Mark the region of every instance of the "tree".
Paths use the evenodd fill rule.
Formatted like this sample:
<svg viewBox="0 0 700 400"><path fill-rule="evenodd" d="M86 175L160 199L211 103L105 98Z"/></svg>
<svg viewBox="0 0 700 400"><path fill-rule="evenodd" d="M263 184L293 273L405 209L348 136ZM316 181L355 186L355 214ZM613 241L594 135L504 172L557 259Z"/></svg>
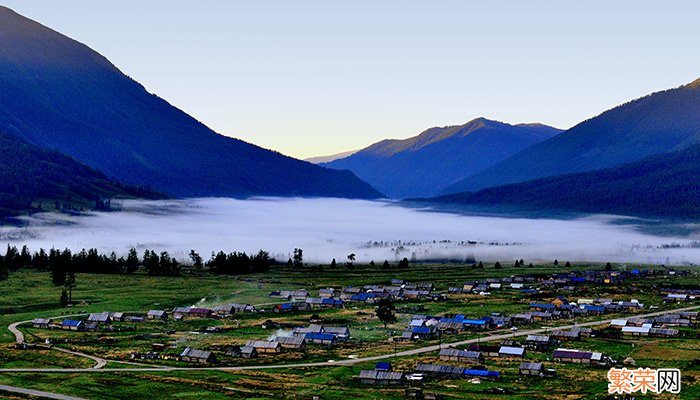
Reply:
<svg viewBox="0 0 700 400"><path fill-rule="evenodd" d="M481 260L478 264L477 268L479 269L483 269L484 267L483 263Z"/></svg>
<svg viewBox="0 0 700 400"><path fill-rule="evenodd" d="M295 248L294 251L292 261L293 259L293 264L295 267L299 267L303 266L303 250L300 248Z"/></svg>
<svg viewBox="0 0 700 400"><path fill-rule="evenodd" d="M330 266L331 268L335 268L337 265L336 260L337 259L333 258L331 263Z"/></svg>
<svg viewBox="0 0 700 400"><path fill-rule="evenodd" d="M495 264L494 268L497 269L501 269L502 267L500 263L500 262L497 261Z"/></svg>
<svg viewBox="0 0 700 400"><path fill-rule="evenodd" d="M192 249L189 254L190 259L195 270L199 271L202 269L203 265L203 260L201 256L196 252Z"/></svg>
<svg viewBox="0 0 700 400"><path fill-rule="evenodd" d="M356 257L355 253L352 253L347 256L348 262L349 265L353 265L356 259Z"/></svg>
<svg viewBox="0 0 700 400"><path fill-rule="evenodd" d="M60 299L59 302L60 307L67 307L67 306L69 303L68 294L66 290L64 288L61 293Z"/></svg>
<svg viewBox="0 0 700 400"><path fill-rule="evenodd" d="M66 274L64 286L67 290L68 288L68 302L72 304L72 290L77 286L74 272L70 271Z"/></svg>
<svg viewBox="0 0 700 400"><path fill-rule="evenodd" d="M61 265L57 263L53 265L51 270L52 278L52 282L54 286L61 286L65 284L66 280L66 272L62 265Z"/></svg>
<svg viewBox="0 0 700 400"><path fill-rule="evenodd" d="M388 323L396 322L396 317L394 312L395 308L394 304L387 298L383 298L377 302L376 315L384 325L385 329Z"/></svg>
<svg viewBox="0 0 700 400"><path fill-rule="evenodd" d="M2 281L7 280L9 276L9 272L8 268L3 264L5 263L0 263L0 281Z"/></svg>
<svg viewBox="0 0 700 400"><path fill-rule="evenodd" d="M390 268L390 264L389 264L388 260L385 260L383 264L383 268L386 269Z"/></svg>
<svg viewBox="0 0 700 400"><path fill-rule="evenodd" d="M405 257L399 262L398 267L400 269L408 269L409 267L409 262L407 258Z"/></svg>
<svg viewBox="0 0 700 400"><path fill-rule="evenodd" d="M607 271L611 271L612 270L612 266L610 262L607 262L605 266L605 270Z"/></svg>
<svg viewBox="0 0 700 400"><path fill-rule="evenodd" d="M125 261L125 272L129 274L136 272L140 264L140 260L139 259L138 254L135 248L131 248L128 253L128 255Z"/></svg>
<svg viewBox="0 0 700 400"><path fill-rule="evenodd" d="M559 263L557 259L554 260L554 265L557 266L558 266Z"/></svg>
<svg viewBox="0 0 700 400"><path fill-rule="evenodd" d="M568 260L565 264L565 265L566 268L570 268L571 266L570 262Z"/></svg>

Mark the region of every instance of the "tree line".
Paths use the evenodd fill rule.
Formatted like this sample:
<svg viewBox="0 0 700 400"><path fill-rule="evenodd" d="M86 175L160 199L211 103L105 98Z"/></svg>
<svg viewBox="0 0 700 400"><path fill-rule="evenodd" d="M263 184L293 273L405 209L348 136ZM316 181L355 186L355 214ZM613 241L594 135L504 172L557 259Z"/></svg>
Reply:
<svg viewBox="0 0 700 400"><path fill-rule="evenodd" d="M146 248L141 258L135 248L131 248L125 256L118 256L115 252L101 253L95 248L87 249L74 253L69 249L60 250L53 248L47 251L42 248L32 253L26 245L19 249L9 244L4 254L0 254L0 280L7 279L10 272L23 268L29 268L41 271L51 271L53 285L59 286L64 285L69 274L82 273L105 274L132 274L142 268L151 276L180 276L182 264L166 251L158 252ZM260 250L257 254L248 255L244 252L226 253L222 251L211 254L211 258L205 262L199 254L192 249L189 254L190 263L184 265L197 271L206 269L215 274L242 274L264 272L277 262L266 251Z"/></svg>

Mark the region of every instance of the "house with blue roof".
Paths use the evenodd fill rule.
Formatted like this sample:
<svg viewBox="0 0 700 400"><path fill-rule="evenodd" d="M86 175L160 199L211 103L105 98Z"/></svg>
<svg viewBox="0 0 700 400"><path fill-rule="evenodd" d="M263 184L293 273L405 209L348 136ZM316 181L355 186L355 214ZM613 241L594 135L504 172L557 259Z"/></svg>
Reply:
<svg viewBox="0 0 700 400"><path fill-rule="evenodd" d="M338 340L336 335L332 334L324 333L307 333L304 337L307 342L314 343L329 345L337 345Z"/></svg>
<svg viewBox="0 0 700 400"><path fill-rule="evenodd" d="M80 331L84 329L84 322L79 320L72 320L68 319L63 321L61 325L61 329L69 330Z"/></svg>

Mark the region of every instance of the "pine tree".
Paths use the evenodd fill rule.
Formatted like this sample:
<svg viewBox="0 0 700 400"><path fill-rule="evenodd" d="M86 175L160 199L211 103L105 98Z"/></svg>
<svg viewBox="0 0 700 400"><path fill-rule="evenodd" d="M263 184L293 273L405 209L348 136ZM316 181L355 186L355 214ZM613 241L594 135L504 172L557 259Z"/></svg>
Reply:
<svg viewBox="0 0 700 400"><path fill-rule="evenodd" d="M66 290L64 288L61 293L61 296L59 302L60 307L67 307L67 306L69 303L68 294Z"/></svg>

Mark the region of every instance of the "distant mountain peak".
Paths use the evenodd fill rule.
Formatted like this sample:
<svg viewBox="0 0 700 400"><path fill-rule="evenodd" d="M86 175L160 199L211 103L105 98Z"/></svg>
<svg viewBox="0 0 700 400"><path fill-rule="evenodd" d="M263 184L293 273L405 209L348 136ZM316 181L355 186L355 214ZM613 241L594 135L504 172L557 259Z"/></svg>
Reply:
<svg viewBox="0 0 700 400"><path fill-rule="evenodd" d="M689 89L700 89L700 78L699 78L694 81L686 85L685 87Z"/></svg>
<svg viewBox="0 0 700 400"><path fill-rule="evenodd" d="M331 170L276 153L237 139L219 135L189 115L156 96L147 92L143 86L125 75L107 59L87 46L4 7L0 7L0 130L44 149L57 150L102 173L111 179L136 186L148 186L173 196L221 196L242 197L258 195L281 196L316 196L373 198L382 197L380 193L348 171Z"/></svg>
<svg viewBox="0 0 700 400"><path fill-rule="evenodd" d="M472 174L482 170L534 144L552 137L562 131L543 125L513 125L478 117L464 124L430 128L411 138L382 140L350 156L323 165L336 169L347 169L353 172L382 192L394 198L425 197L436 194L450 185Z"/></svg>

